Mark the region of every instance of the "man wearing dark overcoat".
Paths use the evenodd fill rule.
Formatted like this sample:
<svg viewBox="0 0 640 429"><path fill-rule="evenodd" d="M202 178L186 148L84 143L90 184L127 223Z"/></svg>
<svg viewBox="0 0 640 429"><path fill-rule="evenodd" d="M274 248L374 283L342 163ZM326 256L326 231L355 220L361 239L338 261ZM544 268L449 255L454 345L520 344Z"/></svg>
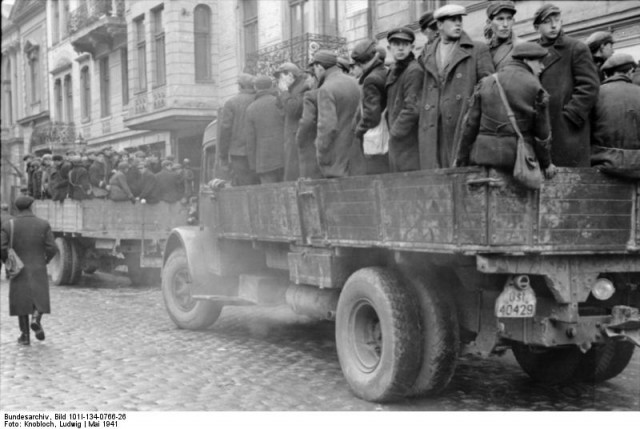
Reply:
<svg viewBox="0 0 640 429"><path fill-rule="evenodd" d="M155 175L158 191L159 199L168 203L174 203L180 200L183 196L183 186L181 178L179 174L172 170L173 162L166 159L162 161L162 170Z"/></svg>
<svg viewBox="0 0 640 429"><path fill-rule="evenodd" d="M89 179L89 175L80 156L79 155L75 155L69 158L72 164L72 168L69 173L69 180L70 188L69 197L74 200L83 200L91 198L91 184Z"/></svg>
<svg viewBox="0 0 640 429"><path fill-rule="evenodd" d="M548 51L537 44L529 42L524 42L514 47L511 60L497 73L482 80L475 91L463 125L456 166L481 165L502 169L512 173L515 164L518 136L510 121L496 82L496 77L503 88L509 105L514 114L518 127L526 142L533 147L541 167L550 179L555 173L555 168L551 162L550 150L551 132L548 104L549 96L537 79L542 67L541 59L546 56Z"/></svg>
<svg viewBox="0 0 640 429"><path fill-rule="evenodd" d="M11 229L13 229L12 247L24 265L22 271L15 277L10 280L9 299L9 311L11 316L18 316L21 334L17 342L22 345L30 345L30 328L34 330L37 340L44 340L45 336L41 321L42 315L50 313L49 285L47 271L47 263L56 255L57 250L51 228L47 221L36 217L31 211L30 207L34 200L26 195L16 198L14 205L18 211L12 222L8 221L2 224L0 238L0 255L3 262L7 260L11 237ZM33 315L30 325L28 315Z"/></svg>
<svg viewBox="0 0 640 429"><path fill-rule="evenodd" d="M629 177L640 178L640 87L633 84L631 79L636 65L634 59L631 55L622 53L614 53L602 66L606 78L600 88L598 100L593 111L591 165L627 170Z"/></svg>
<svg viewBox="0 0 640 429"><path fill-rule="evenodd" d="M108 194L106 187L108 183L108 178L109 174L107 168L104 152L98 152L88 170L89 179L92 189L92 193L94 197L105 198Z"/></svg>
<svg viewBox="0 0 640 429"><path fill-rule="evenodd" d="M590 127L589 114L597 99L599 86L599 77L588 47L584 43L563 34L561 12L557 6L547 3L537 10L534 15L534 26L540 35L538 43L550 51L543 61L544 68L540 76L541 83L550 96L549 112L551 117L552 135L551 151L553 164L562 167L588 167L590 163Z"/></svg>
<svg viewBox="0 0 640 429"><path fill-rule="evenodd" d="M305 92L303 99L303 111L296 137L298 152L300 171L300 177L314 179L319 179L323 177L318 164L315 146L315 142L317 131L317 118L318 112L317 101L318 89L314 88Z"/></svg>
<svg viewBox="0 0 640 429"><path fill-rule="evenodd" d="M446 168L452 166L457 150L454 146L468 102L477 83L484 77L494 72L494 67L488 48L484 43L473 41L462 29L462 16L467 14L465 8L458 5L445 5L434 12L440 36L434 43L428 45L423 64L425 71L422 92L419 127L420 157L420 169Z"/></svg>
<svg viewBox="0 0 640 429"><path fill-rule="evenodd" d="M54 155L52 159L53 163L49 180L49 193L53 201L63 201L67 198L69 190L68 172L64 166L64 160L62 155Z"/></svg>
<svg viewBox="0 0 640 429"><path fill-rule="evenodd" d="M424 72L412 52L414 45L415 36L412 30L406 27L401 27L389 31L387 38L390 46L389 48L394 58L394 62L389 71L386 82L387 100L387 118L389 129L389 163L391 172L397 172L417 170L420 168L419 157L418 126L420 107L419 97L422 89Z"/></svg>
<svg viewBox="0 0 640 429"><path fill-rule="evenodd" d="M283 111L276 107L277 99L275 90L272 86L272 79L267 76L258 76L255 81L256 93L255 99L247 109L245 119L246 142L250 168L258 174L261 183L274 183L283 181L285 166L285 148L283 139L285 122Z"/></svg>
<svg viewBox="0 0 640 429"><path fill-rule="evenodd" d="M613 35L607 31L596 31L589 36L585 41L590 51L601 81L602 82L605 78L604 74L601 68L608 58L614 53L613 46Z"/></svg>
<svg viewBox="0 0 640 429"><path fill-rule="evenodd" d="M490 4L487 9L487 26L485 30L485 34L494 66L496 70L500 69L511 60L511 56L514 46L518 41L513 32L514 15L516 14L516 9L513 1L497 1Z"/></svg>
<svg viewBox="0 0 640 429"><path fill-rule="evenodd" d="M327 50L319 50L314 55L312 62L315 74L319 84L318 97L318 121L317 134L315 144L318 163L324 178L344 177L365 174L364 154L353 132L353 121L360 102L360 90L355 79L343 73L337 66L337 54Z"/></svg>

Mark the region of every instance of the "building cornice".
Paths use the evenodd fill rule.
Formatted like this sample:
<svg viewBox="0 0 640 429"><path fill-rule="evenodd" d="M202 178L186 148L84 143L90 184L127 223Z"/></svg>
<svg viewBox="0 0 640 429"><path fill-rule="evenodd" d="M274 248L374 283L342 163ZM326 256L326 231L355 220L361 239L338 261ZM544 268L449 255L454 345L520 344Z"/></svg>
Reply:
<svg viewBox="0 0 640 429"><path fill-rule="evenodd" d="M20 0L15 4L9 17L15 26L19 26L23 22L41 13L45 16L46 10L46 4L45 0Z"/></svg>

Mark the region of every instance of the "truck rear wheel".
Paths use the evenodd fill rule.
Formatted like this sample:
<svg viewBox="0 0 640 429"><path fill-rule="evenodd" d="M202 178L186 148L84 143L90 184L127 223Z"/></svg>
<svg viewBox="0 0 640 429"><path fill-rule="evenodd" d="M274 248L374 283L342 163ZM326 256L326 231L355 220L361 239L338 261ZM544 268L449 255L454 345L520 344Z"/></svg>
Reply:
<svg viewBox="0 0 640 429"><path fill-rule="evenodd" d="M582 352L575 346L553 348L535 347L522 344L513 344L512 349L513 353L520 367L534 380L549 384L559 384L574 381L574 375L580 363Z"/></svg>
<svg viewBox="0 0 640 429"><path fill-rule="evenodd" d="M381 402L392 400L408 394L418 372L419 363L420 345L418 314L414 296L409 289L401 287L397 273L390 270L381 268L363 268L351 275L345 284L338 301L336 320L336 339L338 355L343 373L353 392L359 397L368 401Z"/></svg>
<svg viewBox="0 0 640 429"><path fill-rule="evenodd" d="M191 293L192 284L185 250L180 248L172 252L163 268L162 277L162 290L164 302L170 317L179 328L194 330L204 329L210 326L219 318L223 305L205 300L193 300Z"/></svg>
<svg viewBox="0 0 640 429"><path fill-rule="evenodd" d="M603 382L619 375L628 365L634 353L635 345L629 342L615 341L611 341L604 344L594 344L591 349L581 356L580 362L575 374L576 381L595 383Z"/></svg>
<svg viewBox="0 0 640 429"><path fill-rule="evenodd" d="M455 371L460 347L458 316L454 301L443 288L442 279L431 273L425 273L421 274L409 272L405 276L407 283L412 286L417 298L420 310L422 352L420 361L421 365L411 393L414 396L431 395L439 393L447 387Z"/></svg>
<svg viewBox="0 0 640 429"><path fill-rule="evenodd" d="M72 239L69 239L68 241L71 252L71 268L69 276L68 285L76 285L80 280L82 273L82 251L78 243Z"/></svg>
<svg viewBox="0 0 640 429"><path fill-rule="evenodd" d="M73 268L73 257L74 253L71 242L64 237L58 237L54 239L58 252L48 264L48 272L54 285L62 285L69 284Z"/></svg>

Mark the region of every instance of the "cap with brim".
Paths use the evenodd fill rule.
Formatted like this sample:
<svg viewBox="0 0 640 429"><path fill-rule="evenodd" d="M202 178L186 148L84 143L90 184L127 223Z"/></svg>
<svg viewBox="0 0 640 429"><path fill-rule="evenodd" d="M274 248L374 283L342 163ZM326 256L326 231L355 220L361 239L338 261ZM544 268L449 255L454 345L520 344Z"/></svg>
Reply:
<svg viewBox="0 0 640 429"><path fill-rule="evenodd" d="M542 6L534 13L533 22L534 25L538 25L547 18L551 15L556 14L560 14L561 10L555 5L549 3Z"/></svg>
<svg viewBox="0 0 640 429"><path fill-rule="evenodd" d="M613 43L613 36L610 32L604 31L597 31L592 34L587 38L585 42L589 48L592 52L596 51L602 46L608 43Z"/></svg>
<svg viewBox="0 0 640 429"><path fill-rule="evenodd" d="M496 2L492 2L488 7L487 10L487 15L489 19L493 19L496 15L503 11L507 11L512 13L514 16L516 13L516 9L514 3L511 1L500 1Z"/></svg>
<svg viewBox="0 0 640 429"><path fill-rule="evenodd" d="M410 42L408 43L413 43L415 40L415 35L412 29L405 27L400 27L392 30L388 32L387 39L389 42L393 40L404 40Z"/></svg>
<svg viewBox="0 0 640 429"><path fill-rule="evenodd" d="M278 68L274 73L274 77L278 78L280 74L284 72L287 73L291 73L295 75L298 75L301 71L299 67L295 64L290 62L286 62L282 64L278 67Z"/></svg>
<svg viewBox="0 0 640 429"><path fill-rule="evenodd" d="M19 210L24 210L29 209L33 202L34 202L34 198L33 198L29 196L21 196L17 197L14 203L15 207Z"/></svg>
<svg viewBox="0 0 640 429"><path fill-rule="evenodd" d="M515 45L512 51L512 58L522 60L527 59L531 60L544 58L548 54L548 49L545 48L536 43L530 42L524 42Z"/></svg>
<svg viewBox="0 0 640 429"><path fill-rule="evenodd" d="M376 48L377 44L376 41L370 40L364 40L357 43L354 47L351 54L351 58L356 62L361 63L365 63L371 60L375 56L376 52Z"/></svg>
<svg viewBox="0 0 640 429"><path fill-rule="evenodd" d="M337 65L337 55L329 50L318 50L314 55L311 65L319 64L326 68L328 68Z"/></svg>
<svg viewBox="0 0 640 429"><path fill-rule="evenodd" d="M614 70L619 67L629 65L635 65L636 63L634 59L630 54L622 53L614 53L610 58L606 60L604 64L602 65L601 70L606 71L610 71Z"/></svg>
<svg viewBox="0 0 640 429"><path fill-rule="evenodd" d="M450 5L446 5L439 8L434 12L434 18L437 20L441 20L457 16L467 15L466 8L459 5L452 4Z"/></svg>
<svg viewBox="0 0 640 429"><path fill-rule="evenodd" d="M427 28L431 27L435 25L437 21L434 17L434 13L433 11L429 11L425 13L420 17L419 22L420 27L423 31Z"/></svg>

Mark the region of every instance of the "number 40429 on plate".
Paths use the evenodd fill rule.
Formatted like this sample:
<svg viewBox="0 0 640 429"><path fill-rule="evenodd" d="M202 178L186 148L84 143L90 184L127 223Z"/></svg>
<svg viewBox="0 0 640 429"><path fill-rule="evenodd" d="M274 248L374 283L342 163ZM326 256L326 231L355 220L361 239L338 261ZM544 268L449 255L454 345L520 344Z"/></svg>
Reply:
<svg viewBox="0 0 640 429"><path fill-rule="evenodd" d="M508 285L503 291L497 299L495 307L495 315L500 318L523 318L534 317L536 312L536 297L534 292L529 286L523 289L519 289L512 285Z"/></svg>

